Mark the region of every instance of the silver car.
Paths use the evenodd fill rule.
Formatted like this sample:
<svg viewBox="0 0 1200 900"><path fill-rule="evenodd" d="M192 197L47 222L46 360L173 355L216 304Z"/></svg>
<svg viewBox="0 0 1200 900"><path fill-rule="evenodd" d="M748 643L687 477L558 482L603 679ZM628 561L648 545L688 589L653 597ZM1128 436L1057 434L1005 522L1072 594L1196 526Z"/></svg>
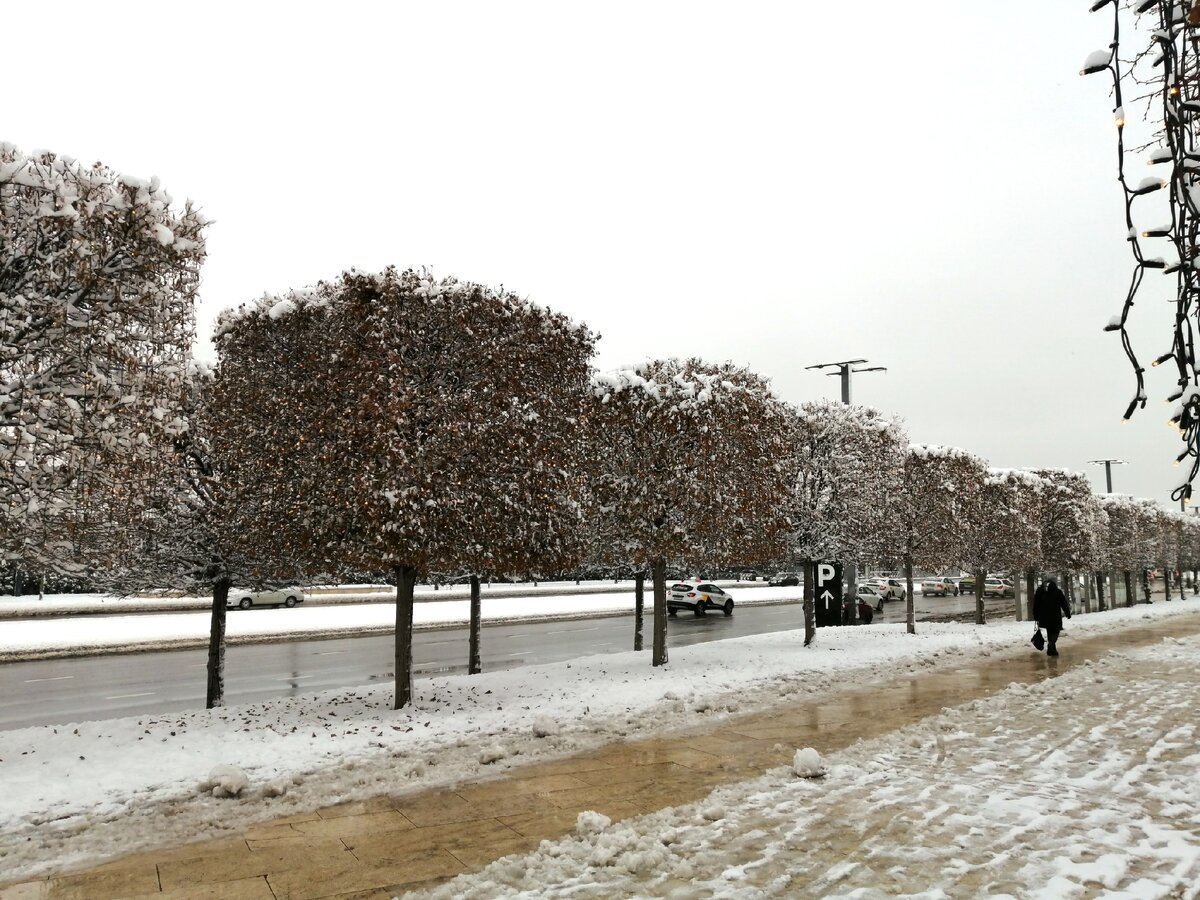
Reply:
<svg viewBox="0 0 1200 900"><path fill-rule="evenodd" d="M226 605L231 608L248 609L257 606L269 606L277 608L281 606L291 608L304 601L305 596L302 590L296 586L277 590L248 591L231 589L228 595Z"/></svg>

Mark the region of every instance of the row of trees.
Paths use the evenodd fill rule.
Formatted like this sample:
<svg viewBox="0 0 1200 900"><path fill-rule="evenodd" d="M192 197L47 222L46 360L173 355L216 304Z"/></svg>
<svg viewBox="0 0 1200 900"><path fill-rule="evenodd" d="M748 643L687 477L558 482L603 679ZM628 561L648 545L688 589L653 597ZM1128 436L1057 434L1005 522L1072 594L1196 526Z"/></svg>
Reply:
<svg viewBox="0 0 1200 900"><path fill-rule="evenodd" d="M313 288L265 298L221 316L215 337L220 363L210 370L190 362L193 312L204 221L190 206L176 216L160 187L46 155L30 158L0 147L0 208L4 215L0 262L0 545L5 561L88 577L111 588L179 587L213 592L208 704L222 702L225 600L233 582L256 586L384 573L396 583L396 707L410 702L413 585L433 572L473 576L471 670L479 671L478 578L563 572L587 563L651 574L654 600L653 665L666 663L666 571L796 560L895 560L913 568L1090 570L1127 566L1133 545L1162 565L1170 552L1180 561L1200 543L1188 520L1152 519L1149 505L1093 498L1082 476L1053 471L995 471L964 450L909 445L902 423L873 409L821 402L794 407L774 397L765 379L737 365L665 359L605 374L592 369L593 332L509 292L410 271L352 272ZM812 596L805 603L806 637L814 637Z"/></svg>

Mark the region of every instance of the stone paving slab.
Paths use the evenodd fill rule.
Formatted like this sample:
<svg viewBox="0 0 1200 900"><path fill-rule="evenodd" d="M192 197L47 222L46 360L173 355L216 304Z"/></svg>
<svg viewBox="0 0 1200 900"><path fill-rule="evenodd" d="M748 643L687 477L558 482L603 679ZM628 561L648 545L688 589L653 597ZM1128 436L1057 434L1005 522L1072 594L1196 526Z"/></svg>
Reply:
<svg viewBox="0 0 1200 900"><path fill-rule="evenodd" d="M558 838L572 831L579 813L592 809L617 820L697 800L720 784L752 778L771 768L788 763L797 746L812 746L825 755L859 739L881 735L953 706L1017 683L1048 678L1109 651L1200 631L1200 617L1190 617L1072 642L1057 659L1031 654L946 671L906 672L887 684L870 684L830 699L807 698L758 713L736 716L688 731L607 745L572 757L511 770L502 777L399 797L386 796L332 807L252 826L236 837L138 853L81 872L61 874L0 889L0 900L112 900L116 898L237 898L283 900L390 897L416 887L428 887L512 853L528 852L542 840Z"/></svg>

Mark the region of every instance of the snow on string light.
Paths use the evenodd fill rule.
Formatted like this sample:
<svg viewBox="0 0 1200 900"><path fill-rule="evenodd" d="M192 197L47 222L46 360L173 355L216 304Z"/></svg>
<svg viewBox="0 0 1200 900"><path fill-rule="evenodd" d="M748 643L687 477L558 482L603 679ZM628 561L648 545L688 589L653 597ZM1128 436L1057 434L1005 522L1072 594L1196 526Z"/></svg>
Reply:
<svg viewBox="0 0 1200 900"><path fill-rule="evenodd" d="M1176 278L1175 305L1171 350L1159 356L1152 365L1175 362L1178 388L1166 401L1173 404L1168 424L1180 431L1185 447L1175 461L1191 460L1187 476L1172 492L1173 499L1189 500L1200 466L1200 380L1195 351L1195 330L1200 318L1200 287L1195 260L1200 250L1200 54L1200 0L1137 0L1128 4L1114 0L1097 0L1090 8L1094 12L1112 3L1113 35L1110 47L1090 53L1080 71L1081 76L1108 72L1112 78L1118 155L1118 176L1124 194L1126 227L1135 265L1121 314L1112 318L1103 330L1118 332L1136 378L1136 390L1122 417L1126 420L1146 404L1145 370L1135 354L1128 330L1130 315L1147 269L1157 269ZM1125 112L1122 94L1124 87L1148 83L1134 75L1134 63L1148 57L1154 70L1152 97L1157 105L1158 142L1163 144L1151 151L1148 165L1172 164L1170 178L1146 177L1132 185L1125 171ZM1123 67L1120 54L1122 20L1128 13L1151 20L1150 46ZM1171 222L1141 231L1133 223L1134 200L1167 188ZM1177 254L1175 262L1145 255L1139 239L1169 239Z"/></svg>

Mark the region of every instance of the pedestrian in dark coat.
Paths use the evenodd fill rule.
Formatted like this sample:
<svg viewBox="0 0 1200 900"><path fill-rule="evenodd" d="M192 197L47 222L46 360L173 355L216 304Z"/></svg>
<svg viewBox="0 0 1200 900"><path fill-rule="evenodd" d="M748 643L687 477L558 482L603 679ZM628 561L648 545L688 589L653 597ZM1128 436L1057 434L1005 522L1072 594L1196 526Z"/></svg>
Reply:
<svg viewBox="0 0 1200 900"><path fill-rule="evenodd" d="M1046 629L1047 656L1058 656L1056 641L1062 629L1063 618L1071 619L1071 610L1065 595L1055 581L1052 577L1038 588L1034 595L1033 608L1034 617L1039 627Z"/></svg>

